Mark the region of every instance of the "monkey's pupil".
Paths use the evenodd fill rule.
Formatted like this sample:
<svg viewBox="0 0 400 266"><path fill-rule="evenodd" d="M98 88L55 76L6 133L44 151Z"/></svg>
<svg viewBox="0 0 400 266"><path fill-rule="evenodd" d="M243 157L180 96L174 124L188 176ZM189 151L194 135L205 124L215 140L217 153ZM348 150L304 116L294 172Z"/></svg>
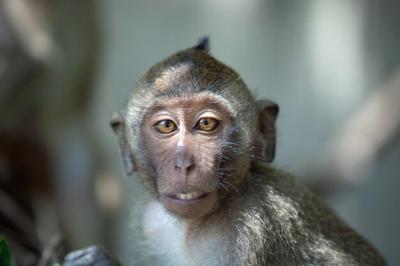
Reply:
<svg viewBox="0 0 400 266"><path fill-rule="evenodd" d="M200 130L206 131L210 131L214 129L218 126L218 121L212 118L203 118L198 121L197 128Z"/></svg>
<svg viewBox="0 0 400 266"><path fill-rule="evenodd" d="M202 119L200 122L202 125L207 126L209 123L208 119Z"/></svg>
<svg viewBox="0 0 400 266"><path fill-rule="evenodd" d="M166 127L167 128L171 127L172 125L171 121L172 122L173 121L167 120L166 120L162 122L162 126Z"/></svg>
<svg viewBox="0 0 400 266"><path fill-rule="evenodd" d="M155 128L158 132L166 134L169 133L173 132L176 128L176 126L173 121L169 120L162 120L155 124Z"/></svg>

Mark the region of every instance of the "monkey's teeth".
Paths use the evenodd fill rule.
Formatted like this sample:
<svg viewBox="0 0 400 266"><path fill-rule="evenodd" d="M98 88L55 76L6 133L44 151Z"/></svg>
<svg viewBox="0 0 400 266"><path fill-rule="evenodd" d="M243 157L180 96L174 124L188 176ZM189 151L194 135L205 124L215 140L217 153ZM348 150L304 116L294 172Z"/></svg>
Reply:
<svg viewBox="0 0 400 266"><path fill-rule="evenodd" d="M200 192L192 192L190 193L177 193L176 196L178 199L184 200L188 200L195 199L200 196Z"/></svg>

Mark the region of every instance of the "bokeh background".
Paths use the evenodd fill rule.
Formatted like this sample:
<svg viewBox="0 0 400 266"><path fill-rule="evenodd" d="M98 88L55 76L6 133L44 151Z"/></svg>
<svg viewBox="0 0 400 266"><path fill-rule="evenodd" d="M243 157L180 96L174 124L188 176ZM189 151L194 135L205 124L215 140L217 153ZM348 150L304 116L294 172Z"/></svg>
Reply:
<svg viewBox="0 0 400 266"><path fill-rule="evenodd" d="M296 175L320 195L352 226L376 246L390 265L400 265L400 192L400 28L400 2L395 0L329 0L284 1L280 0L222 0L186 1L120 0L116 1L24 0L0 0L0 234L7 237L18 265L47 265L60 260L65 252L93 244L101 244L110 249L124 265L143 265L146 259L132 230L134 218L131 212L143 196L136 177L124 177L115 139L108 123L112 113L123 108L135 83L150 66L176 51L192 46L205 34L211 38L212 54L238 71L257 97L270 99L279 103L281 110L278 122L278 144L275 165Z"/></svg>

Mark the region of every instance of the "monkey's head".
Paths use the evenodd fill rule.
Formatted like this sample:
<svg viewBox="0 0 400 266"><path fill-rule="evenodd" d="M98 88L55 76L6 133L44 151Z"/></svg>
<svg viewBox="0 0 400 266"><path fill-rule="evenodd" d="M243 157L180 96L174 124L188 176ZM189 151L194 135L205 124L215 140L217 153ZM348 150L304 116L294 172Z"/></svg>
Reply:
<svg viewBox="0 0 400 266"><path fill-rule="evenodd" d="M193 219L201 217L212 212L229 193L236 193L245 179L252 160L263 160L269 162L273 161L275 146L275 129L274 124L278 111L278 106L272 102L255 100L238 74L232 69L210 56L207 39L203 39L197 46L177 53L150 68L135 88L124 111L114 115L111 121L111 125L118 138L127 175L137 172L150 192L159 199L166 209L181 217Z"/></svg>

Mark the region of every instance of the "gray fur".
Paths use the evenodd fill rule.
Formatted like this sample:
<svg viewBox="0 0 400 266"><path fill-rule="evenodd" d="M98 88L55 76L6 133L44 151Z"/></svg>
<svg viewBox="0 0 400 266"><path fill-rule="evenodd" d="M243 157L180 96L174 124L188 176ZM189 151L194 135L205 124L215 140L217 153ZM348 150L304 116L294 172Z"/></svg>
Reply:
<svg viewBox="0 0 400 266"><path fill-rule="evenodd" d="M140 129L143 118L149 109L171 98L188 99L202 95L208 95L225 106L234 121L231 132L222 150L227 161L222 163L225 169L230 169L228 177L236 180L234 189L221 187L219 204L212 213L195 221L191 221L172 216L156 203L151 203L145 214L144 232L152 243L172 264L191 265L385 265L384 261L373 247L340 219L319 199L291 176L273 168L267 163L272 161L275 149L275 119L279 108L267 101L259 102L255 100L238 74L209 55L207 41L200 46L181 51L150 68L134 90L130 98L122 120L119 115L112 122L112 127L120 139L119 143L129 171L135 169L145 185L157 201L156 177L149 164ZM256 144L262 134L263 152L258 154L259 148ZM264 115L260 114L260 109L265 111Z"/></svg>
<svg viewBox="0 0 400 266"><path fill-rule="evenodd" d="M272 168L266 164L253 161L251 170L252 174L247 181L240 196L232 196L232 201L228 201L225 207L228 217L235 217L231 222L231 226L236 229L236 243L233 254L237 254L238 265L385 265L384 261L373 247L340 219L318 198L306 188L297 182L292 176Z"/></svg>

